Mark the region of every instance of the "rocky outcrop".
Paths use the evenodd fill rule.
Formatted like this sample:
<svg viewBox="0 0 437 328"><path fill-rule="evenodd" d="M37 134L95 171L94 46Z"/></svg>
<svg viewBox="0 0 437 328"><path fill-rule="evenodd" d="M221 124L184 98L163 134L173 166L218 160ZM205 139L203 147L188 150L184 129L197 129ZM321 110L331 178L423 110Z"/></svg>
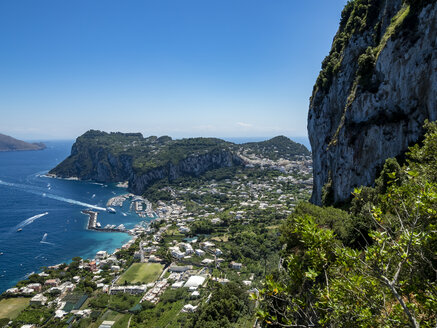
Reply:
<svg viewBox="0 0 437 328"><path fill-rule="evenodd" d="M78 142L76 142L72 147L71 155L60 164L49 172L52 175L63 178L70 178L74 177L83 180L91 180L104 183L113 182L126 181L130 179L134 173L132 165L132 156L120 155L118 156L113 154L103 147L87 147Z"/></svg>
<svg viewBox="0 0 437 328"><path fill-rule="evenodd" d="M91 131L78 138L72 147L71 155L48 173L54 176L64 178L77 178L83 180L89 180L106 183L128 181L129 190L137 194L143 194L149 186L158 181L164 179L171 181L184 176L198 176L210 170L237 165L243 165L244 161L222 141L210 141L216 142L217 146L205 145L205 139L200 138L187 141L188 145L174 146L174 142L168 137L151 137L144 139L142 135L114 133L108 134L97 131ZM153 152L160 152L161 157ZM128 149L129 145L134 148ZM170 150L169 145L173 145ZM159 163L156 158L160 158Z"/></svg>
<svg viewBox="0 0 437 328"><path fill-rule="evenodd" d="M399 0L361 1L348 3L343 13L339 31L334 39L333 50L324 62L323 68L311 97L308 118L308 129L313 155L314 184L311 201L316 204L338 203L348 200L354 187L373 184L379 170L387 158L398 156L404 152L423 135L422 126L425 119L437 120L437 5L435 1L413 1L411 6Z"/></svg>
<svg viewBox="0 0 437 328"><path fill-rule="evenodd" d="M190 156L180 161L176 165L169 161L166 165L151 170L145 174L134 174L129 181L129 185L132 192L139 194L143 193L150 185L159 180L164 179L171 181L184 176L198 176L210 170L237 165L242 165L244 162L240 157L229 151L225 150L219 150L200 155Z"/></svg>

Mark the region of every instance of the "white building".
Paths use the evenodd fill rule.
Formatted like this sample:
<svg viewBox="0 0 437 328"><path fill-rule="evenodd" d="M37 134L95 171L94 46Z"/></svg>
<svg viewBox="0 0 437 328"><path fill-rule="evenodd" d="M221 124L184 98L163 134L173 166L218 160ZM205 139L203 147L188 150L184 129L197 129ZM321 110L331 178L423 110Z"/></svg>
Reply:
<svg viewBox="0 0 437 328"><path fill-rule="evenodd" d="M196 255L200 256L204 256L205 255L205 251L204 251L200 249L196 249L195 251Z"/></svg>
<svg viewBox="0 0 437 328"><path fill-rule="evenodd" d="M105 259L108 255L106 251L98 251L96 254L96 259L101 260Z"/></svg>
<svg viewBox="0 0 437 328"><path fill-rule="evenodd" d="M185 284L184 287L191 288L197 288L203 284L205 280L205 277L201 276L191 276Z"/></svg>
<svg viewBox="0 0 437 328"><path fill-rule="evenodd" d="M31 298L30 303L32 305L45 305L48 299L47 297L46 297L42 294L38 294Z"/></svg>
<svg viewBox="0 0 437 328"><path fill-rule="evenodd" d="M190 229L189 228L185 226L181 226L178 230L180 230L178 231L182 233L186 233L190 232Z"/></svg>

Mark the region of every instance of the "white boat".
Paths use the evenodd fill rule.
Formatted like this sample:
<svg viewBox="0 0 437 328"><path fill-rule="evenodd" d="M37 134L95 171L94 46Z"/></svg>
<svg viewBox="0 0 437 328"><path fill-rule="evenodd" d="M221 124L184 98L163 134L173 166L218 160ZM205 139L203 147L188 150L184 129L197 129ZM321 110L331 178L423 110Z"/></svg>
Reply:
<svg viewBox="0 0 437 328"><path fill-rule="evenodd" d="M116 210L115 209L111 207L107 207L106 209L108 213L110 213L115 214L116 212Z"/></svg>

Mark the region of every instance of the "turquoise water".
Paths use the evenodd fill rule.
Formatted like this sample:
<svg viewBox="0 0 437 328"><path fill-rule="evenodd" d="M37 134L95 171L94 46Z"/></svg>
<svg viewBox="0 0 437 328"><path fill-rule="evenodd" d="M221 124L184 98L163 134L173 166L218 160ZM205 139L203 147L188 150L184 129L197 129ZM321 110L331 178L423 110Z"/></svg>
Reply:
<svg viewBox="0 0 437 328"><path fill-rule="evenodd" d="M89 231L85 229L89 218L80 211L87 208L105 208L107 200L115 195L126 193L126 189L119 188L114 185L80 181L72 181L49 178L43 175L65 158L70 152L72 141L46 142L48 148L42 151L12 152L0 152L0 252L4 253L0 257L0 293L10 287L30 273L38 271L41 267L69 261L73 257L92 258L98 250L113 251L132 237L124 233L116 233ZM125 202L123 208L116 208L117 214L111 214L101 210L97 220L103 225L123 223L129 229L144 220L129 211L129 203ZM20 227L22 232L16 232Z"/></svg>

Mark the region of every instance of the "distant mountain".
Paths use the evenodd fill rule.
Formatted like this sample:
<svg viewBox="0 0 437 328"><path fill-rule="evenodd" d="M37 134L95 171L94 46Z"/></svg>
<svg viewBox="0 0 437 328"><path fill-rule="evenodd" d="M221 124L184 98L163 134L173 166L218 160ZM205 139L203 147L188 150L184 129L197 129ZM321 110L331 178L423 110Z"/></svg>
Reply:
<svg viewBox="0 0 437 328"><path fill-rule="evenodd" d="M37 150L41 150L46 148L45 144L41 143L30 143L16 139L12 137L2 134L0 134L0 151L16 151Z"/></svg>
<svg viewBox="0 0 437 328"><path fill-rule="evenodd" d="M141 195L154 182L164 179L173 180L183 176L198 176L210 170L226 167L244 165L245 159L239 154L254 155L275 160L280 158L292 159L298 156L307 156L311 153L303 146L292 141L285 137L277 137L264 142L243 144L239 145L216 138L193 138L174 140L167 136L160 137L152 136L145 138L139 133L109 133L91 130L76 139L69 157L48 173L63 178L76 177L83 180L92 180L100 182L108 182L129 181L130 190Z"/></svg>
<svg viewBox="0 0 437 328"><path fill-rule="evenodd" d="M243 148L247 149L248 151L260 156L266 157L273 160L277 160L281 158L292 160L297 156L311 156L310 152L304 145L295 142L284 136L278 136L271 139L265 141L259 142L251 142L243 144Z"/></svg>

